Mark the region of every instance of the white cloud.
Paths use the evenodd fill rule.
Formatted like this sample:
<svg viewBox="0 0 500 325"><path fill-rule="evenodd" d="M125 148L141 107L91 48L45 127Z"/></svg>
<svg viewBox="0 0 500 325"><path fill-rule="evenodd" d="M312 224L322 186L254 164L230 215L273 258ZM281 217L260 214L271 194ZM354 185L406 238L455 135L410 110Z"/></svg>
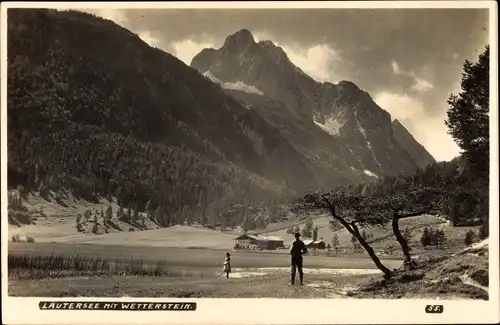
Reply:
<svg viewBox="0 0 500 325"><path fill-rule="evenodd" d="M444 123L445 117L445 113L436 117L429 118L422 103L418 100L405 94L403 95L387 92L380 92L374 98L375 102L381 107L389 112L393 119L398 119L416 139L420 143L439 161L443 160L448 161L459 155L460 150L453 140L447 133L447 128Z"/></svg>
<svg viewBox="0 0 500 325"><path fill-rule="evenodd" d="M391 64L392 65L392 69L395 74L398 75L402 73L398 63L397 62L393 60Z"/></svg>
<svg viewBox="0 0 500 325"><path fill-rule="evenodd" d="M81 10L87 12L92 13L103 18L111 20L116 23L123 26L123 24L127 22L126 16L125 16L121 10L117 9L90 9L86 10Z"/></svg>
<svg viewBox="0 0 500 325"><path fill-rule="evenodd" d="M155 47L159 47L160 41L159 39L153 37L149 31L145 31L138 33L138 35L142 40L150 45L150 46Z"/></svg>
<svg viewBox="0 0 500 325"><path fill-rule="evenodd" d="M394 59L391 63L392 70L395 75L405 75L413 79L414 83L411 87L410 90L418 92L426 92L434 88L434 85L430 82L420 77L417 77L413 71L404 71Z"/></svg>
<svg viewBox="0 0 500 325"><path fill-rule="evenodd" d="M210 42L197 42L190 39L186 39L181 41L173 42L172 47L174 51L174 55L185 63L190 66L192 58L200 52L205 48L213 47L213 44Z"/></svg>
<svg viewBox="0 0 500 325"><path fill-rule="evenodd" d="M425 92L430 90L435 87L434 86L433 84L426 80L418 78L414 78L415 80L415 84L410 88L413 90L419 92Z"/></svg>
<svg viewBox="0 0 500 325"><path fill-rule="evenodd" d="M273 39L271 35L263 31L253 33L255 41L271 40L276 46L282 47L287 54L292 63L298 67L315 80L322 82L328 81L331 82L339 82L338 78L333 70L335 66L340 60L340 53L327 44L317 44L307 48L303 48L296 45L284 45Z"/></svg>
<svg viewBox="0 0 500 325"><path fill-rule="evenodd" d="M319 44L308 48L304 48L283 46L283 49L287 54L289 58L295 65L303 70L307 74L316 80L322 82L327 81L334 82L338 82L338 76L335 76L333 69L335 65L340 60L340 56L336 51L326 44Z"/></svg>

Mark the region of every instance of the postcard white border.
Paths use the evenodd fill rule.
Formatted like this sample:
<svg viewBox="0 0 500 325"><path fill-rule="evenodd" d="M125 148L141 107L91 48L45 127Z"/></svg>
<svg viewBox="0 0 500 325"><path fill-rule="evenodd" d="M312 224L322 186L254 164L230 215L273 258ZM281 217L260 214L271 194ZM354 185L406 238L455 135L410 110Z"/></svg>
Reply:
<svg viewBox="0 0 500 325"><path fill-rule="evenodd" d="M142 2L127 3L123 2L44 2L3 2L1 6L1 97L1 174L2 276L2 309L3 323L8 324L157 324L346 324L387 323L398 324L479 323L498 323L500 319L499 277L498 162L498 100L497 96L498 82L497 5L495 1L374 1L328 2L304 1L300 2ZM194 301L199 304L196 312L146 311L142 312L110 311L40 311L37 304L42 298L20 298L7 296L7 248L8 238L6 177L7 173L7 131L6 114L7 96L6 77L7 26L6 13L7 8L107 9L186 8L238 8L242 9L287 8L390 8L396 9L411 8L480 8L489 9L490 53L490 78L491 82L490 101L491 109L490 122L490 173L490 239L489 270L490 274L489 301L418 299L381 300L377 299L362 300L356 299L215 299L121 298L50 298L46 300L72 300L107 301L114 300L131 302L136 301ZM429 304L444 304L444 314L424 314L424 307Z"/></svg>

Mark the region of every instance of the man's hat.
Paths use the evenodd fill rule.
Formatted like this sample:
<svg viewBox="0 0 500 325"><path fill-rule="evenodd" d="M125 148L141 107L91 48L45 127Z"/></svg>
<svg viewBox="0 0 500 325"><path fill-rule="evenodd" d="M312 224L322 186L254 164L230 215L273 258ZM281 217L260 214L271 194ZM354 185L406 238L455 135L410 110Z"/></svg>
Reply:
<svg viewBox="0 0 500 325"><path fill-rule="evenodd" d="M298 232L293 235L296 237L300 237L300 232L299 234Z"/></svg>

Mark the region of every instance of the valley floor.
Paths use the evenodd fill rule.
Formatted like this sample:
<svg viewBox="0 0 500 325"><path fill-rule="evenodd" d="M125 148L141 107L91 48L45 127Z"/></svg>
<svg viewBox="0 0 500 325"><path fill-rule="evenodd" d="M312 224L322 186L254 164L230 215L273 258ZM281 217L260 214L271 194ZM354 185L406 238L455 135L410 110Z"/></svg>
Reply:
<svg viewBox="0 0 500 325"><path fill-rule="evenodd" d="M115 219L116 228L110 229L110 233L91 233L89 224L80 233L75 226L76 215L87 210L97 211L111 204L115 212L118 208L113 200L95 204L64 197L62 201L41 199L38 195L31 195L25 202L29 223L16 223L19 219L14 218L9 226L9 239L18 236L20 242L9 242L9 296L48 296L55 297L74 296L213 297L338 298L419 298L430 297L444 299L488 299L488 250L456 254L465 247L463 237L473 227L452 227L440 217L426 216L404 219L400 227L412 235L409 244L421 267L412 273L404 274L386 283L366 253L349 253L336 256L305 256L306 283L303 287L288 287L290 273L288 251L233 251L235 233L218 231L198 226L175 226L163 229L146 220L145 226L127 224ZM371 245L388 268L395 269L401 266L401 251L390 230L381 229L367 229L373 237ZM447 245L439 249L421 247L418 242L424 227L442 228L448 239ZM314 220L326 242L330 242L334 234L338 236L341 247L349 247L351 237L344 229L330 231L327 216L316 216ZM293 239L287 232L288 227L305 221L291 219L279 224L271 224L259 233L281 236L287 243ZM231 252L233 272L229 280L221 276L221 267L226 251ZM76 258L80 264L80 270L72 269ZM23 242L28 236L34 238L33 242ZM55 255L63 260L50 260ZM105 271L98 263L106 263ZM159 267L163 272L154 271ZM434 256L441 259L428 259Z"/></svg>
<svg viewBox="0 0 500 325"><path fill-rule="evenodd" d="M232 272L228 280L221 273L220 251L208 250L166 249L162 252L143 248L121 248L112 258L125 260L133 257L152 264L160 258L165 261L166 274L161 276L119 275L80 274L73 272L35 272L25 269L9 269L9 296L54 297L188 297L251 298L412 298L455 299L488 299L488 256L484 248L474 251L468 251L435 260L420 261L420 269L403 274L384 284L381 275L368 258L341 257L337 258L306 257L305 285L292 287L288 285L290 273L286 256L243 252L234 252ZM92 245L61 245L39 244L16 243L9 245L9 256L29 255L33 256L66 254L71 255L99 256L105 259L112 257L105 254L111 248ZM402 262L395 260L383 260L388 267L397 268Z"/></svg>

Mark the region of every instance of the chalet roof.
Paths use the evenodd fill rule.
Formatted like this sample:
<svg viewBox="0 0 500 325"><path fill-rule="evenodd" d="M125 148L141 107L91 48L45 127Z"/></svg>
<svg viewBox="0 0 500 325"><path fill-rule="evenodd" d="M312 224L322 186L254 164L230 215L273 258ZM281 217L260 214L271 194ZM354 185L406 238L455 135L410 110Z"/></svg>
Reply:
<svg viewBox="0 0 500 325"><path fill-rule="evenodd" d="M307 238L309 239L304 239L303 241L305 245L318 244L319 244L323 242L324 244L324 241L322 240L318 240L314 241L313 239Z"/></svg>
<svg viewBox="0 0 500 325"><path fill-rule="evenodd" d="M281 237L277 236L258 236L258 240L276 241L284 241Z"/></svg>
<svg viewBox="0 0 500 325"><path fill-rule="evenodd" d="M284 241L281 237L275 236L262 236L251 234L244 234L234 239L236 240L247 239L247 238L260 241Z"/></svg>

